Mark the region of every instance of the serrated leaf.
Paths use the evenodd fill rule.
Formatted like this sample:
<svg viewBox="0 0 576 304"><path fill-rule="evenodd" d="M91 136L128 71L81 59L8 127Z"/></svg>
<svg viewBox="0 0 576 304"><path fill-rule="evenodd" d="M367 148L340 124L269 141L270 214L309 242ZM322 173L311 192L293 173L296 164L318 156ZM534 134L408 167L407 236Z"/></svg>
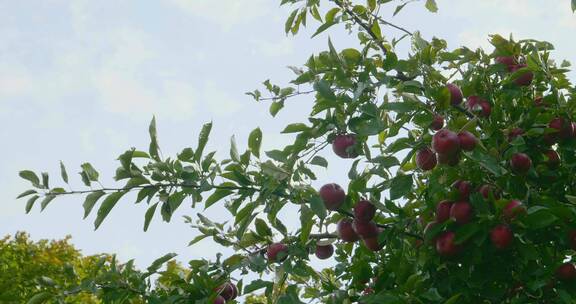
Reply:
<svg viewBox="0 0 576 304"><path fill-rule="evenodd" d="M17 199L33 194L38 193L36 192L38 191L30 189L32 190L27 190L23 192L17 196Z"/></svg>
<svg viewBox="0 0 576 304"><path fill-rule="evenodd" d="M311 160L310 164L311 164L324 167L325 168L329 167L328 166L328 161L324 158L320 156L316 156Z"/></svg>
<svg viewBox="0 0 576 304"><path fill-rule="evenodd" d="M67 171L63 162L61 160L60 162L60 168L61 178L62 178L64 182L68 184L68 176Z"/></svg>
<svg viewBox="0 0 576 304"><path fill-rule="evenodd" d="M38 195L33 195L35 196L30 197L27 202L26 205L25 210L27 214L30 212L35 202L39 197Z"/></svg>
<svg viewBox="0 0 576 304"><path fill-rule="evenodd" d="M206 200L204 209L206 210L208 208L223 198L235 192L225 189L217 189Z"/></svg>
<svg viewBox="0 0 576 304"><path fill-rule="evenodd" d="M56 195L51 195L49 194L45 196L41 203L41 211L43 211L52 200L56 198Z"/></svg>
<svg viewBox="0 0 576 304"><path fill-rule="evenodd" d="M155 211L159 203L158 201L157 203L156 203L149 207L145 214L145 220L143 230L146 232L148 229L152 219L155 213Z"/></svg>
<svg viewBox="0 0 576 304"><path fill-rule="evenodd" d="M22 170L24 171L20 171L19 174L20 177L29 181L36 187L40 187L40 181L38 177L33 171L27 170Z"/></svg>
<svg viewBox="0 0 576 304"><path fill-rule="evenodd" d="M105 193L104 191L97 191L92 193L88 194L83 204L84 212L84 220L89 215L99 198L106 194Z"/></svg>
<svg viewBox="0 0 576 304"><path fill-rule="evenodd" d="M165 263L177 256L177 254L175 253L169 253L155 260L147 269L147 270L149 273L153 273L155 272Z"/></svg>
<svg viewBox="0 0 576 304"><path fill-rule="evenodd" d="M249 136L248 143L249 148L251 151L256 157L260 157L260 150L262 139L262 132L260 128L256 128L251 132Z"/></svg>
<svg viewBox="0 0 576 304"><path fill-rule="evenodd" d="M95 168L89 163L85 163L81 165L82 170L86 175L87 178L91 181L98 181L99 175L99 174Z"/></svg>
<svg viewBox="0 0 576 304"><path fill-rule="evenodd" d="M392 180L390 190L390 199L393 200L400 198L404 196L412 191L412 186L413 182L412 175L398 175Z"/></svg>
<svg viewBox="0 0 576 304"><path fill-rule="evenodd" d="M97 213L97 216L95 222L94 221L95 230L97 230L107 216L115 205L116 205L118 201L123 195L127 193L126 191L119 191L108 195L102 203Z"/></svg>
<svg viewBox="0 0 576 304"><path fill-rule="evenodd" d="M438 10L437 4L436 4L435 0L427 0L425 6L430 12L436 13Z"/></svg>
<svg viewBox="0 0 576 304"><path fill-rule="evenodd" d="M321 198L317 195L313 195L310 199L310 207L314 214L318 216L321 220L325 219L327 215L327 210Z"/></svg>
<svg viewBox="0 0 576 304"><path fill-rule="evenodd" d="M199 135L198 142L198 147L197 147L195 152L194 159L195 161L199 161L201 159L203 151L206 145L210 135L212 127L212 122L204 124Z"/></svg>
<svg viewBox="0 0 576 304"><path fill-rule="evenodd" d="M29 304L39 304L44 303L49 300L53 298L53 296L51 293L47 292L40 292L31 297L26 303Z"/></svg>

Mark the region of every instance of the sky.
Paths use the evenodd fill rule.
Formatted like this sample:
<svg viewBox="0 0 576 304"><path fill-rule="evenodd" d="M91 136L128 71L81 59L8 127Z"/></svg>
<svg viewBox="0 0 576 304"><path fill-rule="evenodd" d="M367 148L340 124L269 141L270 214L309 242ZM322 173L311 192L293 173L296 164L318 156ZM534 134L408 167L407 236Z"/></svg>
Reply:
<svg viewBox="0 0 576 304"><path fill-rule="evenodd" d="M83 188L78 175L80 164L89 160L100 172L102 185L116 186L112 179L119 155L132 146L146 151L148 144L147 128L152 116L156 116L160 142L164 155L174 155L187 146L194 147L202 124L213 120L214 126L207 150L220 150L224 158L227 154L230 136L234 134L241 151L245 151L248 134L257 126L263 130L263 150L282 147L291 141L291 136L278 134L287 123L305 122L311 102L310 96L293 100L273 119L268 112L268 103L256 102L243 93L256 89L266 78L284 86L294 75L285 67L302 65L311 54L326 49L329 36L339 50L356 44L346 31L335 29L310 40L316 26L311 26L296 37L284 35L284 20L291 11L274 0L170 0L148 1L126 0L35 0L31 1L0 1L0 144L3 148L0 160L0 236L27 230L33 239L73 237L72 242L86 254L117 253L122 260L136 259L136 264L144 268L156 258L168 252L178 252L180 262L195 258L213 258L223 248L206 240L191 248L186 245L198 233L182 222L181 215L193 215L200 211L183 206L170 223L162 223L157 216L146 234L142 229L146 206L133 204L129 197L120 202L96 232L93 228L94 214L83 221L82 196L59 198L41 213L37 207L27 216L24 211L25 200L15 200L17 195L28 188L28 184L18 177L18 171L25 169L51 172L53 185L59 182L59 160L65 162L75 190ZM461 46L489 48L488 35L497 33L519 39L532 38L549 41L557 47L552 58L576 62L576 14L571 13L569 0L437 0L439 11L435 14L428 13L421 3L413 3L392 19L393 6L384 7L382 17L411 30L420 30L425 39L436 36L446 39L450 48ZM336 160L327 148L321 155L329 159L332 168L319 170L317 185L329 182L345 184L349 162ZM209 217L222 220L219 208L210 208L204 214ZM388 37L399 36L398 32L385 27L382 32ZM299 223L290 223L295 230Z"/></svg>

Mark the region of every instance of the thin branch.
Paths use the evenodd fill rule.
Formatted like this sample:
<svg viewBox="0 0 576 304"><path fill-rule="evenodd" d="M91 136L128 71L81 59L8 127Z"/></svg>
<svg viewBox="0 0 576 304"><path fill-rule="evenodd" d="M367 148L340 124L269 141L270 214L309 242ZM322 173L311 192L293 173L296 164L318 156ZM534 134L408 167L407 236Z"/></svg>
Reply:
<svg viewBox="0 0 576 304"><path fill-rule="evenodd" d="M413 36L413 33L408 30L404 28L389 22L381 18L380 16L376 15L371 15L374 17L380 22L385 25L392 27L401 31L405 33L410 36Z"/></svg>
<svg viewBox="0 0 576 304"><path fill-rule="evenodd" d="M379 37L373 32L369 26L365 23L351 10L346 6L339 0L335 0L334 2L342 9L352 17L356 23L364 29L376 42L384 54L387 54L387 50Z"/></svg>
<svg viewBox="0 0 576 304"><path fill-rule="evenodd" d="M316 92L315 90L309 90L311 91L295 92L295 93L283 96L278 96L266 98L259 98L258 101L274 101L282 99L285 99L301 95L305 95L310 94Z"/></svg>

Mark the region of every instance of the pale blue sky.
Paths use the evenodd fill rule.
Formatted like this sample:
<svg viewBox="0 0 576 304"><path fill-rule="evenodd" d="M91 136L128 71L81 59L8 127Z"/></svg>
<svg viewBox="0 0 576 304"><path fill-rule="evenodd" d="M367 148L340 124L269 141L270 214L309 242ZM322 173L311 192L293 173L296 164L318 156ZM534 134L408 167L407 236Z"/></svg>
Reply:
<svg viewBox="0 0 576 304"><path fill-rule="evenodd" d="M267 78L284 85L292 75L285 66L303 64L310 54L326 49L328 34L310 41L310 30L295 38L283 35L284 21L289 11L272 0L177 0L149 1L32 0L28 1L0 1L0 142L3 147L0 162L0 236L22 230L30 232L33 238L61 238L68 234L73 235L73 243L87 254L102 252L118 253L122 259L136 258L138 266L146 266L157 257L171 251L181 253L179 260L202 257L213 258L220 247L206 240L191 249L185 246L197 233L182 223L180 215L197 212L183 207L170 225L155 220L146 234L141 231L145 206L134 206L130 199L124 199L113 211L98 231L93 231L93 216L83 222L82 196L55 200L41 215L36 207L29 216L24 214L24 201L16 201L15 196L29 186L17 177L17 172L22 169L52 172L52 184L58 179L58 160L64 160L76 188L81 188L76 172L83 161L89 161L100 171L104 185L111 186L117 156L131 146L146 149L148 143L147 126L153 114L157 116L160 142L165 155L174 155L184 147L195 145L198 131L204 122L214 120L214 127L209 147L227 153L230 136L234 133L241 149L245 149L248 134L256 125L264 130L264 148L269 149L286 144L291 138L278 133L286 123L305 121L310 98L295 99L273 120L268 113L268 104L255 102L243 93L255 89ZM554 58L576 61L576 15L571 13L569 0L437 0L441 11L431 15L418 3L411 5L392 21L413 30L420 29L426 39L436 35L446 39L452 49L461 45L487 47L488 34L496 33L547 40L557 47ZM332 158L330 151L323 153L332 162L333 168L318 171L319 183L336 181L344 185L349 163ZM353 41L343 30L328 32L338 49L353 46ZM218 218L219 207L206 212L209 217ZM385 35L399 34L386 28ZM392 15L390 10L382 13L387 19Z"/></svg>

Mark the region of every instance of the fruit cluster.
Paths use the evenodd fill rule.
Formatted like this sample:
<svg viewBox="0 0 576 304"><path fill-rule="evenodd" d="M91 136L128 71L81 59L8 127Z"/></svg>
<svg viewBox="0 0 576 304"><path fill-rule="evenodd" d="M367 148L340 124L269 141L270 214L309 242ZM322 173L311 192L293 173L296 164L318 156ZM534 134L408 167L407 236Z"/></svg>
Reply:
<svg viewBox="0 0 576 304"><path fill-rule="evenodd" d="M224 304L228 301L234 300L238 295L238 290L235 284L234 284L230 282L227 282L223 284L214 289L216 296L213 302L215 304Z"/></svg>

